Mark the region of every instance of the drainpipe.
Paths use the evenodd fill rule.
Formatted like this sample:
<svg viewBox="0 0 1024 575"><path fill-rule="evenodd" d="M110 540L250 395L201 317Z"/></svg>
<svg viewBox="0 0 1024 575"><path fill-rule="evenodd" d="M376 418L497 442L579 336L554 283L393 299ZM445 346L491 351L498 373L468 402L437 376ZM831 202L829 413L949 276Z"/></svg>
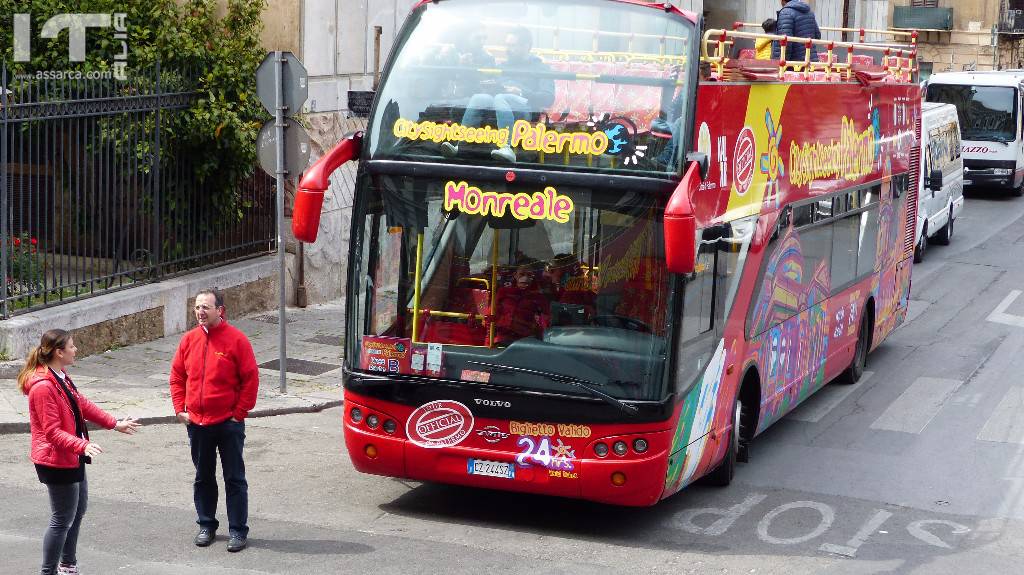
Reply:
<svg viewBox="0 0 1024 575"><path fill-rule="evenodd" d="M1001 68L999 68L999 62L998 57L999 53L998 30L998 26L995 24L993 24L992 29L992 36L993 58L993 70L997 70Z"/></svg>

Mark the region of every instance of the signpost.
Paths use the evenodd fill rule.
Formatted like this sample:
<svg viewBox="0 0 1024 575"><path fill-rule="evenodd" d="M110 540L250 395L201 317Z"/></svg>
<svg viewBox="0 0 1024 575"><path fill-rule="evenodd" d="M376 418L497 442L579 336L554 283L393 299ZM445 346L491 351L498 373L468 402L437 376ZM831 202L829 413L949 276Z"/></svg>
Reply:
<svg viewBox="0 0 1024 575"><path fill-rule="evenodd" d="M274 116L274 120L265 123L257 139L257 151L262 168L276 176L277 240L279 263L279 356L280 392L286 393L286 270L284 228L284 179L286 174L291 178L296 178L307 165L309 156L309 138L299 123L290 118L300 110L308 95L307 72L299 60L290 52L275 51L268 54L261 63L256 72L257 95L266 110Z"/></svg>

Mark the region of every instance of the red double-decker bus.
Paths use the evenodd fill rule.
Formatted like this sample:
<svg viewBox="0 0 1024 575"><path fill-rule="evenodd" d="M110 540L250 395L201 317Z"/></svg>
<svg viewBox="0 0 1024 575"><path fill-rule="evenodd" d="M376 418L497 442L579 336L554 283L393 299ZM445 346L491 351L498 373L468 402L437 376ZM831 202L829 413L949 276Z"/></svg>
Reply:
<svg viewBox="0 0 1024 575"><path fill-rule="evenodd" d="M349 259L345 344L344 425L346 446L356 468L367 473L490 488L575 497L623 505L651 505L699 478L728 485L752 438L832 379L856 382L870 352L904 319L909 291L915 220L919 91L914 79L913 46L874 45L769 37L784 47L800 44L804 59L769 61L752 58L758 36L738 29L702 31L700 17L662 4L612 0L442 0L422 3L412 11L389 58L365 133L350 135L306 172L297 195L293 231L303 242L315 240L320 206L330 173L346 161L359 160Z"/></svg>

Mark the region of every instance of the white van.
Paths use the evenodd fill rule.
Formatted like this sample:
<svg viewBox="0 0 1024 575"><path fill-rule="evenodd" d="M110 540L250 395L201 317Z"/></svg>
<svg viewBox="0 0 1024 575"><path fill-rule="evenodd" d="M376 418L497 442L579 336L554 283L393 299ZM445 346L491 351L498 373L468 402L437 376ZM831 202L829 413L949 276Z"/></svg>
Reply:
<svg viewBox="0 0 1024 575"><path fill-rule="evenodd" d="M918 263L922 261L929 241L944 245L949 244L953 234L955 220L963 210L964 202L963 192L964 162L961 152L961 138L957 110L953 105L927 102L922 104L921 123L921 172L918 179L918 194L917 243L913 260Z"/></svg>
<svg viewBox="0 0 1024 575"><path fill-rule="evenodd" d="M1021 120L1022 97L1024 97L1024 70L1005 71L936 73L929 77L926 90L926 101L953 104L957 109L963 138L962 150L964 168L963 185L968 186L991 186L1005 189L1017 196L1024 195L1024 125Z"/></svg>

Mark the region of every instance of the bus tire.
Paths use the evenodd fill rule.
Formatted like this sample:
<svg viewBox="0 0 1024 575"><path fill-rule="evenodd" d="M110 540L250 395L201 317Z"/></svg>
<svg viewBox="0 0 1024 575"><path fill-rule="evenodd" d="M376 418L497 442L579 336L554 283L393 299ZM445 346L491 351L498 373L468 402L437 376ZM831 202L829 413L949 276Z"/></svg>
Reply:
<svg viewBox="0 0 1024 575"><path fill-rule="evenodd" d="M720 487L728 486L732 481L735 474L738 453L740 449L740 428L742 417L742 403L738 395L734 403L734 410L733 424L729 432L728 447L727 453L722 461L715 469L705 476L704 480L709 485Z"/></svg>
<svg viewBox="0 0 1024 575"><path fill-rule="evenodd" d="M927 223L925 223L917 245L915 245L913 263L919 263L923 262L925 255L928 241L927 238Z"/></svg>
<svg viewBox="0 0 1024 575"><path fill-rule="evenodd" d="M954 221L952 211L952 204L949 205L949 217L946 225L940 229L936 237L936 243L940 245L949 245L953 235L953 229Z"/></svg>
<svg viewBox="0 0 1024 575"><path fill-rule="evenodd" d="M868 309L865 308L862 315L854 356L849 367L836 378L836 383L846 385L856 384L862 376L866 367L868 350L870 345L870 330Z"/></svg>

